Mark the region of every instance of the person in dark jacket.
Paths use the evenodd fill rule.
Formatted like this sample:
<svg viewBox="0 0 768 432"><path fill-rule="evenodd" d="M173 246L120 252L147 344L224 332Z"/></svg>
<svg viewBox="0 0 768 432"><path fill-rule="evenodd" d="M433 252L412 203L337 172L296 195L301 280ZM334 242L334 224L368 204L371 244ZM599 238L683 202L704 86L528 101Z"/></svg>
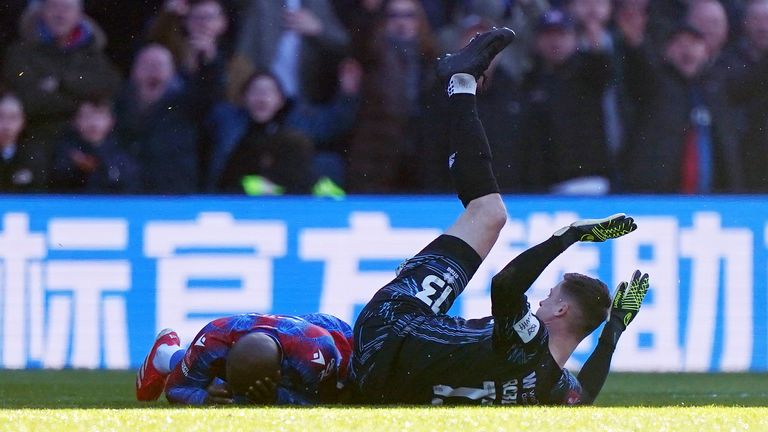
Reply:
<svg viewBox="0 0 768 432"><path fill-rule="evenodd" d="M309 194L316 179L312 168L313 146L311 141L303 135L286 127L284 122L286 113L286 98L276 77L267 71L257 71L247 82L243 93L244 105L249 114L249 121L244 133L238 139L233 151L229 155L220 176L217 181L218 190L222 192L255 195Z"/></svg>
<svg viewBox="0 0 768 432"><path fill-rule="evenodd" d="M637 101L637 122L628 133L629 138L626 150L621 160L626 162L622 169L625 192L638 193L680 193L691 194L739 191L742 186L742 172L738 157L738 140L729 115L723 92L707 84L702 75L710 57L704 37L695 27L681 22L670 35L665 45L663 59L659 62L649 54L643 44L645 29L625 26L623 31L627 45L625 71L627 90Z"/></svg>
<svg viewBox="0 0 768 432"><path fill-rule="evenodd" d="M139 163L142 171L140 192L151 194L188 194L200 191L200 170L198 148L201 124L214 100L222 93L220 75L224 71L216 64L202 63L196 75L184 81L177 74L171 54L168 49L158 44L149 44L138 53L132 72L131 81L117 100L117 130L118 140Z"/></svg>
<svg viewBox="0 0 768 432"><path fill-rule="evenodd" d="M317 103L301 98L289 98L284 95L284 106L279 109L282 126L300 133L312 141L314 149L313 168L320 180L326 178L339 186L344 187L346 167L344 159L346 136L354 125L360 102L361 69L359 63L348 57L340 63L338 76L339 90L333 99L325 103ZM252 118L251 111L243 99L236 104L226 102L216 103L206 121L206 126L213 142L212 156L207 172L207 191L215 190L225 164L239 141L247 131Z"/></svg>
<svg viewBox="0 0 768 432"><path fill-rule="evenodd" d="M68 193L130 193L138 191L139 170L136 163L118 144L112 131L115 121L110 101L94 99L83 101L80 105L73 120L73 131L57 143L51 178L52 190Z"/></svg>
<svg viewBox="0 0 768 432"><path fill-rule="evenodd" d="M603 194L609 191L614 168L604 129L602 101L604 92L612 76L610 53L602 48L602 31L596 31L588 45L579 50L573 19L562 10L552 9L544 14L539 22L536 41L537 65L526 77L523 84L524 100L521 126L525 162L524 189L529 192L549 192L573 194Z"/></svg>

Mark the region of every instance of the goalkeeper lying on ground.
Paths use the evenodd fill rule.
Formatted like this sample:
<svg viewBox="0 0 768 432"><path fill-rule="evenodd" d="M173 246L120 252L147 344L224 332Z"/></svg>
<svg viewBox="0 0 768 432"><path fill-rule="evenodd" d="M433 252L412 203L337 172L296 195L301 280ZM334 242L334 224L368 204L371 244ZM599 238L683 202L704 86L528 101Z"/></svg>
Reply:
<svg viewBox="0 0 768 432"><path fill-rule="evenodd" d="M440 60L437 73L448 82L452 155L450 159L451 172L459 197L466 208L451 228L403 265L395 279L376 293L355 322L352 366L358 400L363 403L386 404L584 404L593 402L605 381L617 340L638 311L648 288L648 276L636 271L629 283L621 283L612 303L605 283L580 274L569 273L553 289L533 315L525 293L549 263L577 241L602 241L619 237L637 229L633 219L620 214L600 220L580 220L556 232L551 238L519 255L493 278L491 290L492 317L470 320L445 315L495 243L507 217L492 170L490 149L475 108L476 79L483 74L493 58L514 39L514 32L503 27L477 36L463 51ZM599 340L597 347L576 377L563 367L579 343L610 315Z"/></svg>

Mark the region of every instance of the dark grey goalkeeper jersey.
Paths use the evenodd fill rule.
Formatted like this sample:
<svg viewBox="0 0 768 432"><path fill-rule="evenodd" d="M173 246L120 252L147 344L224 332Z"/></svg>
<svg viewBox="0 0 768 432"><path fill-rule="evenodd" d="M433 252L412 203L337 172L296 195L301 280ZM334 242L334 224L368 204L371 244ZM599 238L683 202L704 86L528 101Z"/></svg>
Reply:
<svg viewBox="0 0 768 432"><path fill-rule="evenodd" d="M469 320L445 314L479 266L481 259L472 248L458 238L443 235L406 263L396 278L380 290L363 310L355 325L355 345L353 365L359 401L363 403L410 404L580 404L583 392L580 383L570 372L559 367L552 357L548 347L548 333L545 327L531 312L526 296L522 293L514 299L506 299L505 313L497 316Z"/></svg>

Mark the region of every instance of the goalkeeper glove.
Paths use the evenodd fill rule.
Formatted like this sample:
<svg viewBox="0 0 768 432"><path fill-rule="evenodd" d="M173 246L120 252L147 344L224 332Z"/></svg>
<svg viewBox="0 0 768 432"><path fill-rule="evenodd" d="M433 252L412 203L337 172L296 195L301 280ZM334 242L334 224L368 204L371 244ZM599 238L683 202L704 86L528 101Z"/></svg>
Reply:
<svg viewBox="0 0 768 432"><path fill-rule="evenodd" d="M630 282L621 282L618 286L612 302L607 322L601 335L601 339L607 339L614 347L620 335L636 316L647 293L649 288L649 275L636 270L633 274L632 278Z"/></svg>
<svg viewBox="0 0 768 432"><path fill-rule="evenodd" d="M562 238L570 243L574 243L578 241L591 242L602 242L608 239L613 239L627 234L637 229L634 219L621 213L601 219L589 219L579 220L555 232L554 236Z"/></svg>

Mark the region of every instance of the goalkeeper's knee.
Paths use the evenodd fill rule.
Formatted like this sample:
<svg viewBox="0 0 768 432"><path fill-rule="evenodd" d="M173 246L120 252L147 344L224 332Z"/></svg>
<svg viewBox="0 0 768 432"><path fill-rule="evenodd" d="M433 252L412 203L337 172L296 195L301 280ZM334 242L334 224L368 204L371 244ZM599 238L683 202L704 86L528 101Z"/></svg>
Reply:
<svg viewBox="0 0 768 432"><path fill-rule="evenodd" d="M449 165L451 176L459 198L466 209L470 201L480 197L495 193L499 193L499 188L494 174L492 169L490 157L486 157L480 154L474 155L463 155L458 153L454 153L449 160Z"/></svg>

